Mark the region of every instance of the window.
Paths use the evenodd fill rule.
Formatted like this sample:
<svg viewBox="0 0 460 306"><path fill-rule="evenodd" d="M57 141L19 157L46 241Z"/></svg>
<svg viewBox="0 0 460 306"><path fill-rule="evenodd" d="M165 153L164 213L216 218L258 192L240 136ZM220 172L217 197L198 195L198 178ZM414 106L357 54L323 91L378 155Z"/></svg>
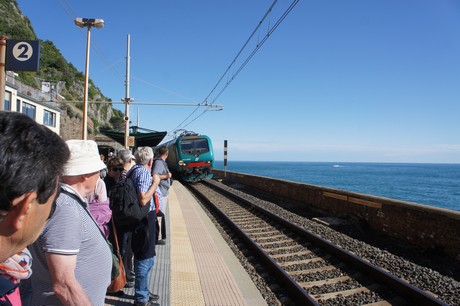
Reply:
<svg viewBox="0 0 460 306"><path fill-rule="evenodd" d="M56 114L52 112L45 110L44 109L44 113L43 124L48 126L55 127L56 127Z"/></svg>
<svg viewBox="0 0 460 306"><path fill-rule="evenodd" d="M36 107L32 105L25 102L23 102L22 105L22 113L23 113L29 117L35 120L36 112Z"/></svg>
<svg viewBox="0 0 460 306"><path fill-rule="evenodd" d="M11 109L11 99L12 93L8 91L5 91L4 108L5 111L10 111Z"/></svg>
<svg viewBox="0 0 460 306"><path fill-rule="evenodd" d="M208 143L207 139L199 139L195 141L195 147L200 150L205 151L209 151Z"/></svg>
<svg viewBox="0 0 460 306"><path fill-rule="evenodd" d="M16 104L16 111L19 112L21 111L21 100L19 99L17 99Z"/></svg>
<svg viewBox="0 0 460 306"><path fill-rule="evenodd" d="M180 144L181 150L183 154L196 155L202 154L208 152L209 152L209 148L207 139L196 138L198 139L188 140L182 140Z"/></svg>
<svg viewBox="0 0 460 306"><path fill-rule="evenodd" d="M182 152L186 153L188 152L186 151L191 152L193 148L193 142L191 141L181 141L180 145L182 150Z"/></svg>

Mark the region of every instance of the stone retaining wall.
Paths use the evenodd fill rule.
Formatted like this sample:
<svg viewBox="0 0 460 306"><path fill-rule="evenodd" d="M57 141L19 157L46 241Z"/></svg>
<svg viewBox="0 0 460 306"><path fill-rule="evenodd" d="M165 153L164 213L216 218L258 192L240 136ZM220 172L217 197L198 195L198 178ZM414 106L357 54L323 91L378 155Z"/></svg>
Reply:
<svg viewBox="0 0 460 306"><path fill-rule="evenodd" d="M377 231L421 247L439 249L455 259L460 260L460 212L418 204L335 189L263 177L213 169L214 176L224 180L229 183L238 183L256 188L284 198L290 199L324 213L340 217L352 216L366 222L370 228Z"/></svg>

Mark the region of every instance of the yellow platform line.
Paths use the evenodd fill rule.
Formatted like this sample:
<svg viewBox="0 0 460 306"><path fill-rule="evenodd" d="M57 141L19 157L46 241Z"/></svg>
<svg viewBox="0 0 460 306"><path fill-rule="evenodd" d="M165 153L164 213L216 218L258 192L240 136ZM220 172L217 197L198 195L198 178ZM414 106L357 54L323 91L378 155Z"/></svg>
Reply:
<svg viewBox="0 0 460 306"><path fill-rule="evenodd" d="M189 244L193 253L189 255L188 260L194 259L193 269L197 271L197 276L199 279L204 305L215 306L243 306L247 305L242 293L233 275L222 256L200 213L201 208L192 195L187 191L183 185L176 184L174 189L177 202L182 212L182 216L186 216L180 222L185 223L185 227L179 235L186 235L190 240ZM176 261L175 256L172 249L171 257L174 262ZM189 302L182 305L199 305ZM171 200L169 207L171 209L174 204ZM171 226L177 221L171 219ZM172 246L175 246L173 241Z"/></svg>
<svg viewBox="0 0 460 306"><path fill-rule="evenodd" d="M181 208L178 203L177 195L172 187L169 194L169 203L171 239L171 270L170 297L171 305L205 305L204 298L201 289L200 281L195 259Z"/></svg>

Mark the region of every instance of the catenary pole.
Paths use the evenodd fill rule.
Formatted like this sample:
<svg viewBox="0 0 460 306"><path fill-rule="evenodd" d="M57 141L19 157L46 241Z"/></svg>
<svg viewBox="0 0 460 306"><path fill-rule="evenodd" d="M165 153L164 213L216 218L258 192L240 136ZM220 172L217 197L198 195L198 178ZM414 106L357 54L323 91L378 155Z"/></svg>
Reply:
<svg viewBox="0 0 460 306"><path fill-rule="evenodd" d="M125 93L125 97L126 98L122 99L125 103L125 137L124 142L125 148L129 148L128 140L129 138L129 126L130 122L129 115L130 117L129 110L129 103L133 100L129 97L130 95L130 82L129 84L130 76L130 34L128 34L127 39L127 46L126 67L126 72Z"/></svg>

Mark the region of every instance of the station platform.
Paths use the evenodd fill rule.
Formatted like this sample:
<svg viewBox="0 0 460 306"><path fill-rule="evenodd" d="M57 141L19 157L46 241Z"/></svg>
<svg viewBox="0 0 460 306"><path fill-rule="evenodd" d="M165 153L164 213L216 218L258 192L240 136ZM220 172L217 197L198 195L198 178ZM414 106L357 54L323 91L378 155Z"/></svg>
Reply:
<svg viewBox="0 0 460 306"><path fill-rule="evenodd" d="M226 243L212 222L195 199L180 182L175 181L170 190L166 212L166 218L167 236L165 245L157 245L154 269L151 275L151 292L161 296L157 302L160 306L194 305L268 305L265 301L245 270ZM105 305L131 305L134 301L134 288L125 288L122 296L107 295Z"/></svg>

